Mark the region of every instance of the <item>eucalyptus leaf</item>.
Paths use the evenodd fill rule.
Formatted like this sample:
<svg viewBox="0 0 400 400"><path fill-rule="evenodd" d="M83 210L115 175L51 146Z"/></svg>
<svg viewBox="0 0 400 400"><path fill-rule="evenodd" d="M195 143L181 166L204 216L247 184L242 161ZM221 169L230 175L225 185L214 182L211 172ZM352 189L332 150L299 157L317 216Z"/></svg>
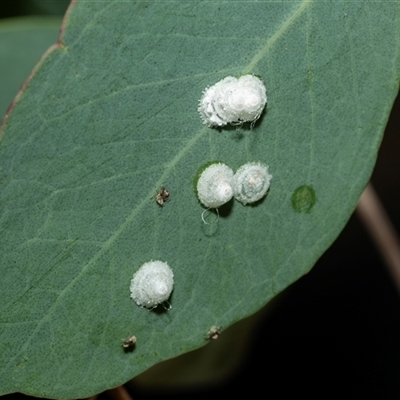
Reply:
<svg viewBox="0 0 400 400"><path fill-rule="evenodd" d="M204 345L210 326L226 327L260 309L270 299L308 271L344 227L371 173L385 124L399 86L399 2L389 2L234 1L100 2L75 0L64 19L61 43L43 58L4 122L0 147L0 265L2 269L0 313L0 393L18 392L61 399L84 397L124 383L157 362ZM232 201L219 209L219 220L206 226L193 184L199 170L216 159L235 169L252 160L267 164L273 177L267 197L251 206ZM267 86L268 108L252 129L249 125L216 129L203 125L196 107L204 89L229 75L237 77L250 73L261 77ZM130 297L129 288L132 275L145 261L164 260L173 268L175 284L168 311L160 307L150 311L137 306ZM163 184L171 197L162 207L155 200L156 192ZM136 346L125 351L120 340L135 334Z"/></svg>

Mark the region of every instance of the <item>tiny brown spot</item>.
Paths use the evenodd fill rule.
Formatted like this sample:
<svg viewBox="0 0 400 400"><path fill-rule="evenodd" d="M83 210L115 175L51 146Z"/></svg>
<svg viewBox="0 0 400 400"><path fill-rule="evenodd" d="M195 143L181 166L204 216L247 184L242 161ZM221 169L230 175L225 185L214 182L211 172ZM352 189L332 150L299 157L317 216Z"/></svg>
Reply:
<svg viewBox="0 0 400 400"><path fill-rule="evenodd" d="M218 338L220 334L221 327L216 326L212 326L208 332L207 331L206 338L210 340L210 339L214 339L214 340L218 339Z"/></svg>
<svg viewBox="0 0 400 400"><path fill-rule="evenodd" d="M170 192L166 190L164 186L162 185L160 189L161 190L158 190L155 196L154 196L156 200L157 204L158 204L162 207L166 201L169 201Z"/></svg>
<svg viewBox="0 0 400 400"><path fill-rule="evenodd" d="M132 346L136 343L136 337L132 335L132 336L129 337L125 339L122 339L123 344L121 345L125 348L128 348Z"/></svg>

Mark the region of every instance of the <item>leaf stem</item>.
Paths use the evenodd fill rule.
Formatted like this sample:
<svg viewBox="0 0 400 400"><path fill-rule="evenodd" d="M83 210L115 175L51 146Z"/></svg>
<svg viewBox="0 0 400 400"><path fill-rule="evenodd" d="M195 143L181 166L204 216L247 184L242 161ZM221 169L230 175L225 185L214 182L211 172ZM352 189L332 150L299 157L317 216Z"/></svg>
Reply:
<svg viewBox="0 0 400 400"><path fill-rule="evenodd" d="M124 386L120 386L113 389L108 390L107 393L110 397L113 400L133 400Z"/></svg>
<svg viewBox="0 0 400 400"><path fill-rule="evenodd" d="M383 206L371 183L369 183L364 190L359 200L356 211L361 221L362 221L379 251L385 262L388 270L399 292L400 292L400 239Z"/></svg>

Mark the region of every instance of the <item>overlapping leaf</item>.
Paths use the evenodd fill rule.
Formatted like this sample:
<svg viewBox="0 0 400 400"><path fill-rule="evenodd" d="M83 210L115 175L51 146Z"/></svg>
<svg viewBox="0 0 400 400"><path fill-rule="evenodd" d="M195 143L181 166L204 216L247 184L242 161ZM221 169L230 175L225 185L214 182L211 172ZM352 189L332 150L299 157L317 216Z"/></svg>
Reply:
<svg viewBox="0 0 400 400"><path fill-rule="evenodd" d="M19 88L34 66L38 61L45 50L56 41L58 31L61 23L60 18L49 17L43 18L29 17L31 18L17 18L2 21L0 25L0 111L1 117L5 113L14 96L17 94Z"/></svg>

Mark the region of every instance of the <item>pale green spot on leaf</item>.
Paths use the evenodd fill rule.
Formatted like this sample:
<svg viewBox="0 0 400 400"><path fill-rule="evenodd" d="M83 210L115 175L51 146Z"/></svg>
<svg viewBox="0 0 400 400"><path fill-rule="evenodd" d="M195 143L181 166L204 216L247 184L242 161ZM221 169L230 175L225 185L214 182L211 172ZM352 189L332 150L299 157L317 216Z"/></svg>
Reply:
<svg viewBox="0 0 400 400"><path fill-rule="evenodd" d="M316 195L314 189L310 186L306 185L302 185L297 188L293 193L291 199L292 206L294 211L300 213L309 213L313 207L315 203L316 199Z"/></svg>

